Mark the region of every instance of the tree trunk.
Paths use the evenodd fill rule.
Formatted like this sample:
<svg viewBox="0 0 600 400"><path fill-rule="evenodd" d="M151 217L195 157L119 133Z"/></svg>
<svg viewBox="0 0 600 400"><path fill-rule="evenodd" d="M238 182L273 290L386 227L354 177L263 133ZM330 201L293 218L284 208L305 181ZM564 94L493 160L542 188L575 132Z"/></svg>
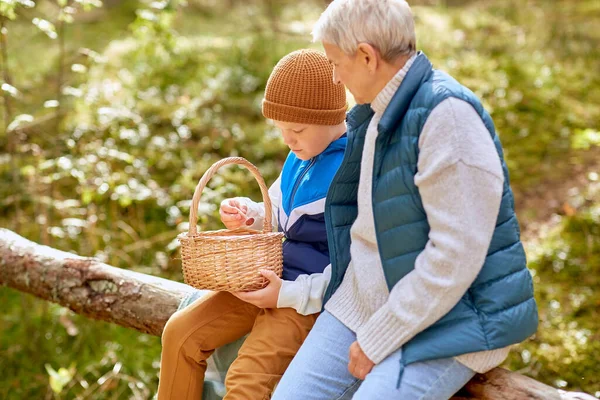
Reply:
<svg viewBox="0 0 600 400"><path fill-rule="evenodd" d="M159 336L167 320L176 310L182 298L193 290L189 286L161 278L113 267L97 261L34 243L6 229L0 229L0 284L28 293L45 300L57 303L87 317L110 322L146 333Z"/></svg>
<svg viewBox="0 0 600 400"><path fill-rule="evenodd" d="M593 396L582 393L570 393L555 389L533 379L517 373L512 372L502 368L496 368L485 374L477 374L461 391L453 400L470 399L493 400L592 400L596 399Z"/></svg>
<svg viewBox="0 0 600 400"><path fill-rule="evenodd" d="M34 243L6 229L0 228L0 284L28 293L40 298L57 303L85 316L114 323L146 333L160 335L166 322L184 297L193 291L189 286L157 277L117 268L86 258ZM580 393L566 393L524 376L501 368L497 368L487 373L475 377L452 399L509 400L595 400L592 396Z"/></svg>

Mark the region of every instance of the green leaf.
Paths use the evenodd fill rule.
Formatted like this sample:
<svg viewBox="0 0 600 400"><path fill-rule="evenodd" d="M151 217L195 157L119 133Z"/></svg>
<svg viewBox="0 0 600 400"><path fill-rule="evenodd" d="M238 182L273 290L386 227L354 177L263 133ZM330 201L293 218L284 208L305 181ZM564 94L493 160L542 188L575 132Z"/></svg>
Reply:
<svg viewBox="0 0 600 400"><path fill-rule="evenodd" d="M153 12L149 10L137 10L137 15L140 19L152 22L157 22L159 19L157 15Z"/></svg>
<svg viewBox="0 0 600 400"><path fill-rule="evenodd" d="M158 10L162 10L166 8L169 4L169 1L165 0L161 0L163 1L155 1L151 3L149 7Z"/></svg>
<svg viewBox="0 0 600 400"><path fill-rule="evenodd" d="M32 0L17 0L17 3L24 7L28 8L32 8L36 5L35 4Z"/></svg>
<svg viewBox="0 0 600 400"><path fill-rule="evenodd" d="M20 5L26 8L33 8L36 4L31 0L18 0L14 1L0 0L0 15L12 20L16 19L16 13L15 11L17 6Z"/></svg>
<svg viewBox="0 0 600 400"><path fill-rule="evenodd" d="M8 5L6 5L2 3L0 3L0 14L10 20L12 20L16 19L16 12L15 14L14 6Z"/></svg>
<svg viewBox="0 0 600 400"><path fill-rule="evenodd" d="M68 369L61 367L58 371L54 370L50 364L45 364L45 368L49 375L49 380L50 386L53 392L57 394L61 393L64 387L71 381L73 377L75 372L74 365L71 365L70 369Z"/></svg>
<svg viewBox="0 0 600 400"><path fill-rule="evenodd" d="M596 130L592 129L585 129L581 130L576 130L573 135L571 144L573 149L582 149L587 150L591 147L600 145L600 132Z"/></svg>
<svg viewBox="0 0 600 400"><path fill-rule="evenodd" d="M2 91L6 92L12 96L12 97L16 97L19 95L19 91L13 86L7 83L3 83L0 88L1 88Z"/></svg>
<svg viewBox="0 0 600 400"><path fill-rule="evenodd" d="M46 108L55 108L59 106L60 104L58 100L47 100L46 102L45 100L43 107Z"/></svg>
<svg viewBox="0 0 600 400"><path fill-rule="evenodd" d="M21 174L25 176L34 176L36 171L35 167L32 165L27 165L21 168Z"/></svg>
<svg viewBox="0 0 600 400"><path fill-rule="evenodd" d="M74 19L73 15L76 13L76 9L72 7L68 6L63 8L60 12L58 17L59 21L62 21L68 24L69 24L73 23Z"/></svg>
<svg viewBox="0 0 600 400"><path fill-rule="evenodd" d="M32 116L28 114L21 114L14 118L14 120L8 125L7 130L9 133L25 123L29 123L33 121L34 120L33 116Z"/></svg>
<svg viewBox="0 0 600 400"><path fill-rule="evenodd" d="M127 207L132 204L132 199L130 196L126 195L121 195L120 197L119 195L118 201L119 205L124 208Z"/></svg>
<svg viewBox="0 0 600 400"><path fill-rule="evenodd" d="M82 202L85 206L86 205L90 204L93 199L94 194L91 190L87 189L85 189L82 194L81 196Z"/></svg>
<svg viewBox="0 0 600 400"><path fill-rule="evenodd" d="M87 71L87 67L84 65L76 63L71 65L71 69L73 72L80 73L84 73Z"/></svg>
<svg viewBox="0 0 600 400"><path fill-rule="evenodd" d="M88 11L94 8L98 8L102 7L103 4L101 0L75 0L75 3L77 3L81 5L85 11Z"/></svg>
<svg viewBox="0 0 600 400"><path fill-rule="evenodd" d="M49 37L52 39L56 39L57 35L55 27L52 23L46 20L39 18L35 17L32 21L33 24L37 27Z"/></svg>

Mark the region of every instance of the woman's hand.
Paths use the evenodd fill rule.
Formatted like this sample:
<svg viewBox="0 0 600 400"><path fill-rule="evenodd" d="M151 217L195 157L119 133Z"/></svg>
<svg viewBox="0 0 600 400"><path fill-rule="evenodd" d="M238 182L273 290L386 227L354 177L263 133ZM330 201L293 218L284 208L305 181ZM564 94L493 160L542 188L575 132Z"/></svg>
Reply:
<svg viewBox="0 0 600 400"><path fill-rule="evenodd" d="M235 292L231 294L246 302L254 305L260 308L276 308L280 289L282 285L282 279L277 276L272 270L260 270L261 275L268 279L269 283L265 288L250 292Z"/></svg>
<svg viewBox="0 0 600 400"><path fill-rule="evenodd" d="M254 218L247 218L246 214L248 210L248 206L234 198L232 199L226 199L221 202L219 211L221 219L227 229L235 229L245 225L246 226L251 226L254 222Z"/></svg>
<svg viewBox="0 0 600 400"><path fill-rule="evenodd" d="M369 372L371 371L375 364L369 359L360 347L356 340L350 347L349 352L349 357L350 359L348 367L349 372L355 377L361 380L364 380Z"/></svg>

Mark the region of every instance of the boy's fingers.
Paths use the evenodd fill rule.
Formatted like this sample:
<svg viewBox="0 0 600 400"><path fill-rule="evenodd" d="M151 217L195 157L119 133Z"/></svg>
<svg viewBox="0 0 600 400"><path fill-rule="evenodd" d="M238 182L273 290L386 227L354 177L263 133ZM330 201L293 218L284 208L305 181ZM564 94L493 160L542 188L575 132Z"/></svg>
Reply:
<svg viewBox="0 0 600 400"><path fill-rule="evenodd" d="M240 214L221 213L220 212L221 219L229 221L240 220L241 216L241 214Z"/></svg>
<svg viewBox="0 0 600 400"><path fill-rule="evenodd" d="M237 213L230 213L222 212L220 213L221 217L222 220L233 221L244 221L246 220L246 216L238 211Z"/></svg>
<svg viewBox="0 0 600 400"><path fill-rule="evenodd" d="M226 214L221 216L221 220L224 222L240 222L240 216L238 215L234 215Z"/></svg>
<svg viewBox="0 0 600 400"><path fill-rule="evenodd" d="M249 226L253 224L254 220L253 218L248 219L246 215L248 207L237 200L233 199L227 199L222 201L220 207L219 212L222 222L225 223L228 229L235 229L239 227L243 224Z"/></svg>
<svg viewBox="0 0 600 400"><path fill-rule="evenodd" d="M232 206L231 203L232 199L225 199L221 201L220 207L227 206Z"/></svg>
<svg viewBox="0 0 600 400"><path fill-rule="evenodd" d="M238 213L240 210L237 208L226 204L222 204L220 208L221 211L232 214Z"/></svg>
<svg viewBox="0 0 600 400"><path fill-rule="evenodd" d="M238 215L242 215L245 220L247 211L247 206L235 207L226 204L222 204L220 208L220 212L224 214Z"/></svg>
<svg viewBox="0 0 600 400"><path fill-rule="evenodd" d="M263 277L267 278L270 282L276 281L280 278L271 270L261 270L260 272Z"/></svg>
<svg viewBox="0 0 600 400"><path fill-rule="evenodd" d="M228 205L229 205L235 208L240 209L245 205L238 200L234 199L230 199L228 203Z"/></svg>

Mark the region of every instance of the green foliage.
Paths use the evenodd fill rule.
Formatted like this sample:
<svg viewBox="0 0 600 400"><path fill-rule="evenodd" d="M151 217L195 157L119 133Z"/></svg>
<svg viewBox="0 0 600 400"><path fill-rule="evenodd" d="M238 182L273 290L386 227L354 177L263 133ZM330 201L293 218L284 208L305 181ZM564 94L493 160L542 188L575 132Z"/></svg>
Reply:
<svg viewBox="0 0 600 400"><path fill-rule="evenodd" d="M0 224L31 239L86 256L94 256L113 265L181 280L176 235L186 229L192 193L201 175L212 163L226 156L243 156L258 165L268 184L276 178L287 152L276 131L261 115L261 98L272 66L288 51L311 46L309 29L323 7L323 2L223 2L192 0L186 9L181 1L130 1L101 9L98 0L68 0L31 2L0 0L0 13L7 23L11 82L0 85L10 102L12 115L0 137ZM582 154L599 145L600 79L599 32L592 23L600 14L597 1L451 1L459 6L415 6L419 44L438 68L446 70L479 95L494 118L505 148L515 191L567 178ZM3 372L0 377L0 398L15 399L50 397L103 399L118 398L148 399L156 389L160 339L74 315L59 307L1 288L0 301L5 310L0 316L0 356ZM550 384L600 392L599 370L597 279L600 253L597 196L591 187L580 213L564 217L563 226L529 251L542 318L540 332L511 356L509 365ZM202 229L218 229L217 205L224 198L244 194L259 200L259 188L247 171L229 166L212 179L202 196L199 223ZM63 89L59 103L55 78L60 51L56 37L64 40L66 54ZM96 19L86 23L83 11L93 11ZM61 111L59 124L54 116Z"/></svg>
<svg viewBox="0 0 600 400"><path fill-rule="evenodd" d="M36 241L49 243L54 247L96 257L118 266L181 280L175 236L186 228L191 198L199 177L214 161L230 155L241 155L258 164L267 182L274 180L287 153L274 128L265 122L260 110L263 89L271 68L282 55L298 47L293 41L281 41L267 33L250 33L241 37L209 38L183 37L173 28L179 17L177 8L156 2L139 10L124 37L114 38L102 52L86 51L87 58L75 64L74 75L64 91L70 100L61 128L50 146L47 136L27 133L18 158L10 154L0 165L3 181L12 181L10 161L18 161L21 180L14 185L0 185L4 226L12 226L17 207L14 201L15 185L20 196L19 208L35 222L20 229L20 233ZM0 398L39 398L46 388L60 393L61 398L150 398L157 385L157 372L160 343L158 339L63 312L61 308L2 289L0 297L8 313L0 315L0 357L6 361L0 381ZM202 197L200 222L204 230L220 227L215 209L222 198L244 194L258 199L258 186L248 172L236 167L229 167L214 177ZM16 117L10 129L16 133L47 114L36 110ZM49 387L46 365L66 366L75 361L76 367L58 371ZM25 310L33 310L25 319L20 314ZM21 337L30 337L31 341L23 344ZM73 377L67 384L65 370ZM26 357L36 362L23 364Z"/></svg>
<svg viewBox="0 0 600 400"><path fill-rule="evenodd" d="M9 19L12 20L16 19L17 15L17 11L19 6L26 8L32 8L36 5L33 1L29 0L2 0L0 3L0 15Z"/></svg>
<svg viewBox="0 0 600 400"><path fill-rule="evenodd" d="M505 148L512 181L516 188L532 186L550 178L561 180L570 175L579 136L584 132L596 131L600 120L600 77L591 71L600 70L600 32L593 24L600 16L596 2L590 0L574 2L562 1L510 1L474 2L461 7L440 9L419 7L414 11L419 15L418 36L420 45L432 59L436 67L446 70L482 98L487 110L491 113Z"/></svg>
<svg viewBox="0 0 600 400"><path fill-rule="evenodd" d="M37 18L33 18L32 22L33 24L50 38L52 39L56 39L57 37L57 33L54 24L46 20L39 18L35 17Z"/></svg>
<svg viewBox="0 0 600 400"><path fill-rule="evenodd" d="M53 304L21 294L13 290L3 289L0 293L0 301L4 309L12 312L0 314L0 358L2 362L2 375L0 379L0 398L10 400L50 398L61 399L109 399L113 398L150 399L158 384L158 362L160 355L160 339L106 323L93 321ZM52 397L52 392L61 393ZM54 368L59 369L54 376Z"/></svg>
<svg viewBox="0 0 600 400"><path fill-rule="evenodd" d="M596 183L590 186L589 191L583 199L587 205L575 214L563 217L560 225L537 245L528 249L530 260L530 267L533 271L541 320L539 330L532 340L520 345L517 352L513 352L510 362L511 369L522 369L530 375L559 387L565 387L569 389L584 389L592 393L600 391L600 378L597 373L589 373L600 370L600 332L597 327L600 316L600 303L598 299L598 290L600 284L600 186Z"/></svg>
<svg viewBox="0 0 600 400"><path fill-rule="evenodd" d="M575 149L583 149L588 150L594 146L600 146L600 132L596 130L592 129L585 129L581 130L576 130L572 138L571 146Z"/></svg>
<svg viewBox="0 0 600 400"><path fill-rule="evenodd" d="M53 392L57 394L60 394L65 386L72 380L75 372L75 366L73 362L69 368L69 369L62 367L57 371L53 369L50 364L45 364L45 368L48 373L49 377L50 386Z"/></svg>

